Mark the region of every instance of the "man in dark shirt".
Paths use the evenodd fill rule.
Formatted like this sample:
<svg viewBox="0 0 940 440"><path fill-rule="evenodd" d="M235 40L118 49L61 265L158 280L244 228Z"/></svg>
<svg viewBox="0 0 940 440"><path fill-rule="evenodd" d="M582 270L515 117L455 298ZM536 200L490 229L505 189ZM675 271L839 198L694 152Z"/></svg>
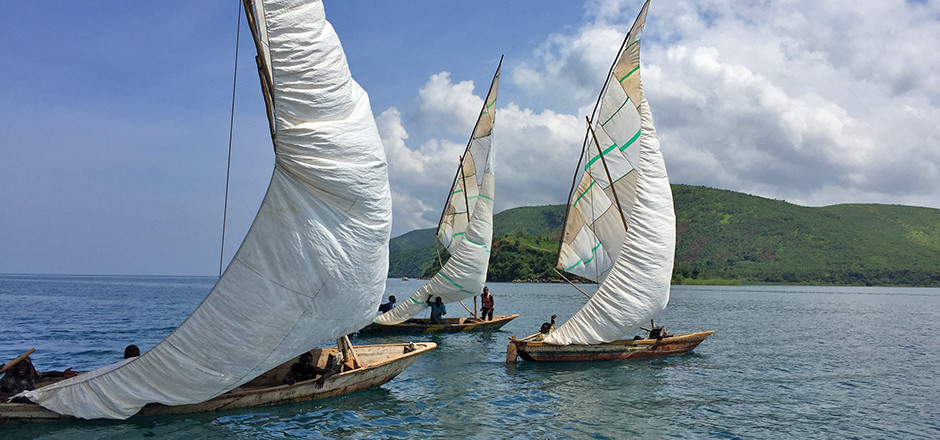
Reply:
<svg viewBox="0 0 940 440"><path fill-rule="evenodd" d="M313 358L312 354L309 352L304 352L296 363L292 365L289 371L284 378L284 384L293 384L295 383L314 379L317 375L323 375L329 371L327 368L321 368L312 364ZM318 383L318 388L322 387L322 383Z"/></svg>
<svg viewBox="0 0 940 440"><path fill-rule="evenodd" d="M430 322L433 324L444 324L443 315L446 315L446 308L440 296L439 296L432 302L430 296L426 303L431 309Z"/></svg>
<svg viewBox="0 0 940 440"><path fill-rule="evenodd" d="M393 294L389 296L389 301L386 303L380 305L378 310L382 313L388 312L394 308L396 302L396 298Z"/></svg>
<svg viewBox="0 0 940 440"><path fill-rule="evenodd" d="M64 371L52 371L40 372L36 370L28 357L12 366L0 380L0 396L9 397L17 394L23 391L35 389L35 383L43 378L62 377L68 378L79 374L70 370L71 368Z"/></svg>

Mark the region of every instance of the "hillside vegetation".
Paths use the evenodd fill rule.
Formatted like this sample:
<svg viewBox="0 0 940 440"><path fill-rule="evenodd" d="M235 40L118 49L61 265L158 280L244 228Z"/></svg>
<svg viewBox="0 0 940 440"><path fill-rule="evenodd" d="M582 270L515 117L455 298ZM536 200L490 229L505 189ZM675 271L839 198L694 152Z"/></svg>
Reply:
<svg viewBox="0 0 940 440"><path fill-rule="evenodd" d="M673 185L677 222L677 244L673 282L679 284L728 283L755 284L874 285L940 286L940 209L893 205L851 204L822 207L806 207L740 193L697 186ZM512 208L496 215L493 247L488 277L490 281L534 280L547 281L561 278L553 270L564 213L564 205ZM439 267L438 250L446 261L446 251L434 244L434 229L411 231L390 241L391 261L389 277L416 277L433 275Z"/></svg>

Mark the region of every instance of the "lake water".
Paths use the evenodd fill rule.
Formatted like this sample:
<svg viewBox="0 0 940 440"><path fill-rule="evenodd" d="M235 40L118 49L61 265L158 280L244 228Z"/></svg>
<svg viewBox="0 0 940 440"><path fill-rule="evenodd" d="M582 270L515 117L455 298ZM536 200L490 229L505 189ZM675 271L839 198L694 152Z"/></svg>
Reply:
<svg viewBox="0 0 940 440"><path fill-rule="evenodd" d="M522 315L497 332L416 337L353 337L354 344L430 340L439 346L395 379L381 387L331 399L275 407L185 416L66 423L0 426L0 438L84 439L89 438L231 439L280 438L802 438L940 438L940 289L895 288L754 286L732 287L674 287L669 307L656 321L674 333L715 329L715 333L690 354L662 359L621 362L505 365L505 349L510 335L530 335L554 312L562 322L579 308L586 298L569 286L560 284L491 283L497 314L516 313ZM0 359L7 360L32 347L38 350L32 357L39 369L92 369L121 359L124 345L135 343L146 351L167 335L194 309L212 286L213 278L173 277L21 276L0 275L0 329ZM388 292L403 300L424 281L388 280ZM448 305L449 317L467 314L459 304Z"/></svg>

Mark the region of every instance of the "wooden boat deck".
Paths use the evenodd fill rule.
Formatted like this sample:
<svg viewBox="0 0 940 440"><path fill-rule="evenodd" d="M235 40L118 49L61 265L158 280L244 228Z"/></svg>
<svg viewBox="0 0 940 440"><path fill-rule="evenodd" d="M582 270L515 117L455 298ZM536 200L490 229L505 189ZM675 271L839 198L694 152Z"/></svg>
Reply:
<svg viewBox="0 0 940 440"><path fill-rule="evenodd" d="M289 368L300 358L295 358L269 371L241 386L207 401L193 404L170 406L157 403L146 404L134 417L196 413L253 407L270 406L332 397L381 385L391 380L412 364L423 354L436 347L434 342L419 343L364 345L354 347L361 366L327 377L320 389L314 379L289 385L282 382ZM74 417L59 414L33 403L0 403L0 424L9 423L78 420ZM329 355L337 353L337 347L311 350L317 366L326 366Z"/></svg>
<svg viewBox="0 0 940 440"><path fill-rule="evenodd" d="M443 324L432 324L428 318L410 319L400 324L388 325L373 323L359 330L359 334L417 334L440 333L453 333L475 331L488 331L497 330L520 315L516 314L506 315L494 316L492 320L486 321L471 317L461 318L445 318Z"/></svg>
<svg viewBox="0 0 940 440"><path fill-rule="evenodd" d="M706 331L672 336L660 339L642 339L620 340L602 344L586 345L555 345L538 342L523 341L512 338L507 349L507 362L514 362L516 355L526 361L549 362L624 360L660 357L682 354L692 350L714 332Z"/></svg>

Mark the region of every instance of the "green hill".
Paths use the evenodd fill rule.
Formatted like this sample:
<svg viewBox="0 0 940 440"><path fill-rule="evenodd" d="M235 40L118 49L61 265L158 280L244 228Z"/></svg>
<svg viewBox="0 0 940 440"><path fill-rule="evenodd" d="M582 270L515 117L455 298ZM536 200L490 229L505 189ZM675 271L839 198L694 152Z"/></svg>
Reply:
<svg viewBox="0 0 940 440"><path fill-rule="evenodd" d="M940 286L940 210L910 206L863 204L806 207L740 193L697 186L672 185L677 216L677 245L673 283L766 283L832 285L897 285ZM564 205L511 208L495 216L494 242L488 279L494 281L558 279L553 268ZM391 240L391 277L415 277L436 272L438 265L432 228L411 232Z"/></svg>

